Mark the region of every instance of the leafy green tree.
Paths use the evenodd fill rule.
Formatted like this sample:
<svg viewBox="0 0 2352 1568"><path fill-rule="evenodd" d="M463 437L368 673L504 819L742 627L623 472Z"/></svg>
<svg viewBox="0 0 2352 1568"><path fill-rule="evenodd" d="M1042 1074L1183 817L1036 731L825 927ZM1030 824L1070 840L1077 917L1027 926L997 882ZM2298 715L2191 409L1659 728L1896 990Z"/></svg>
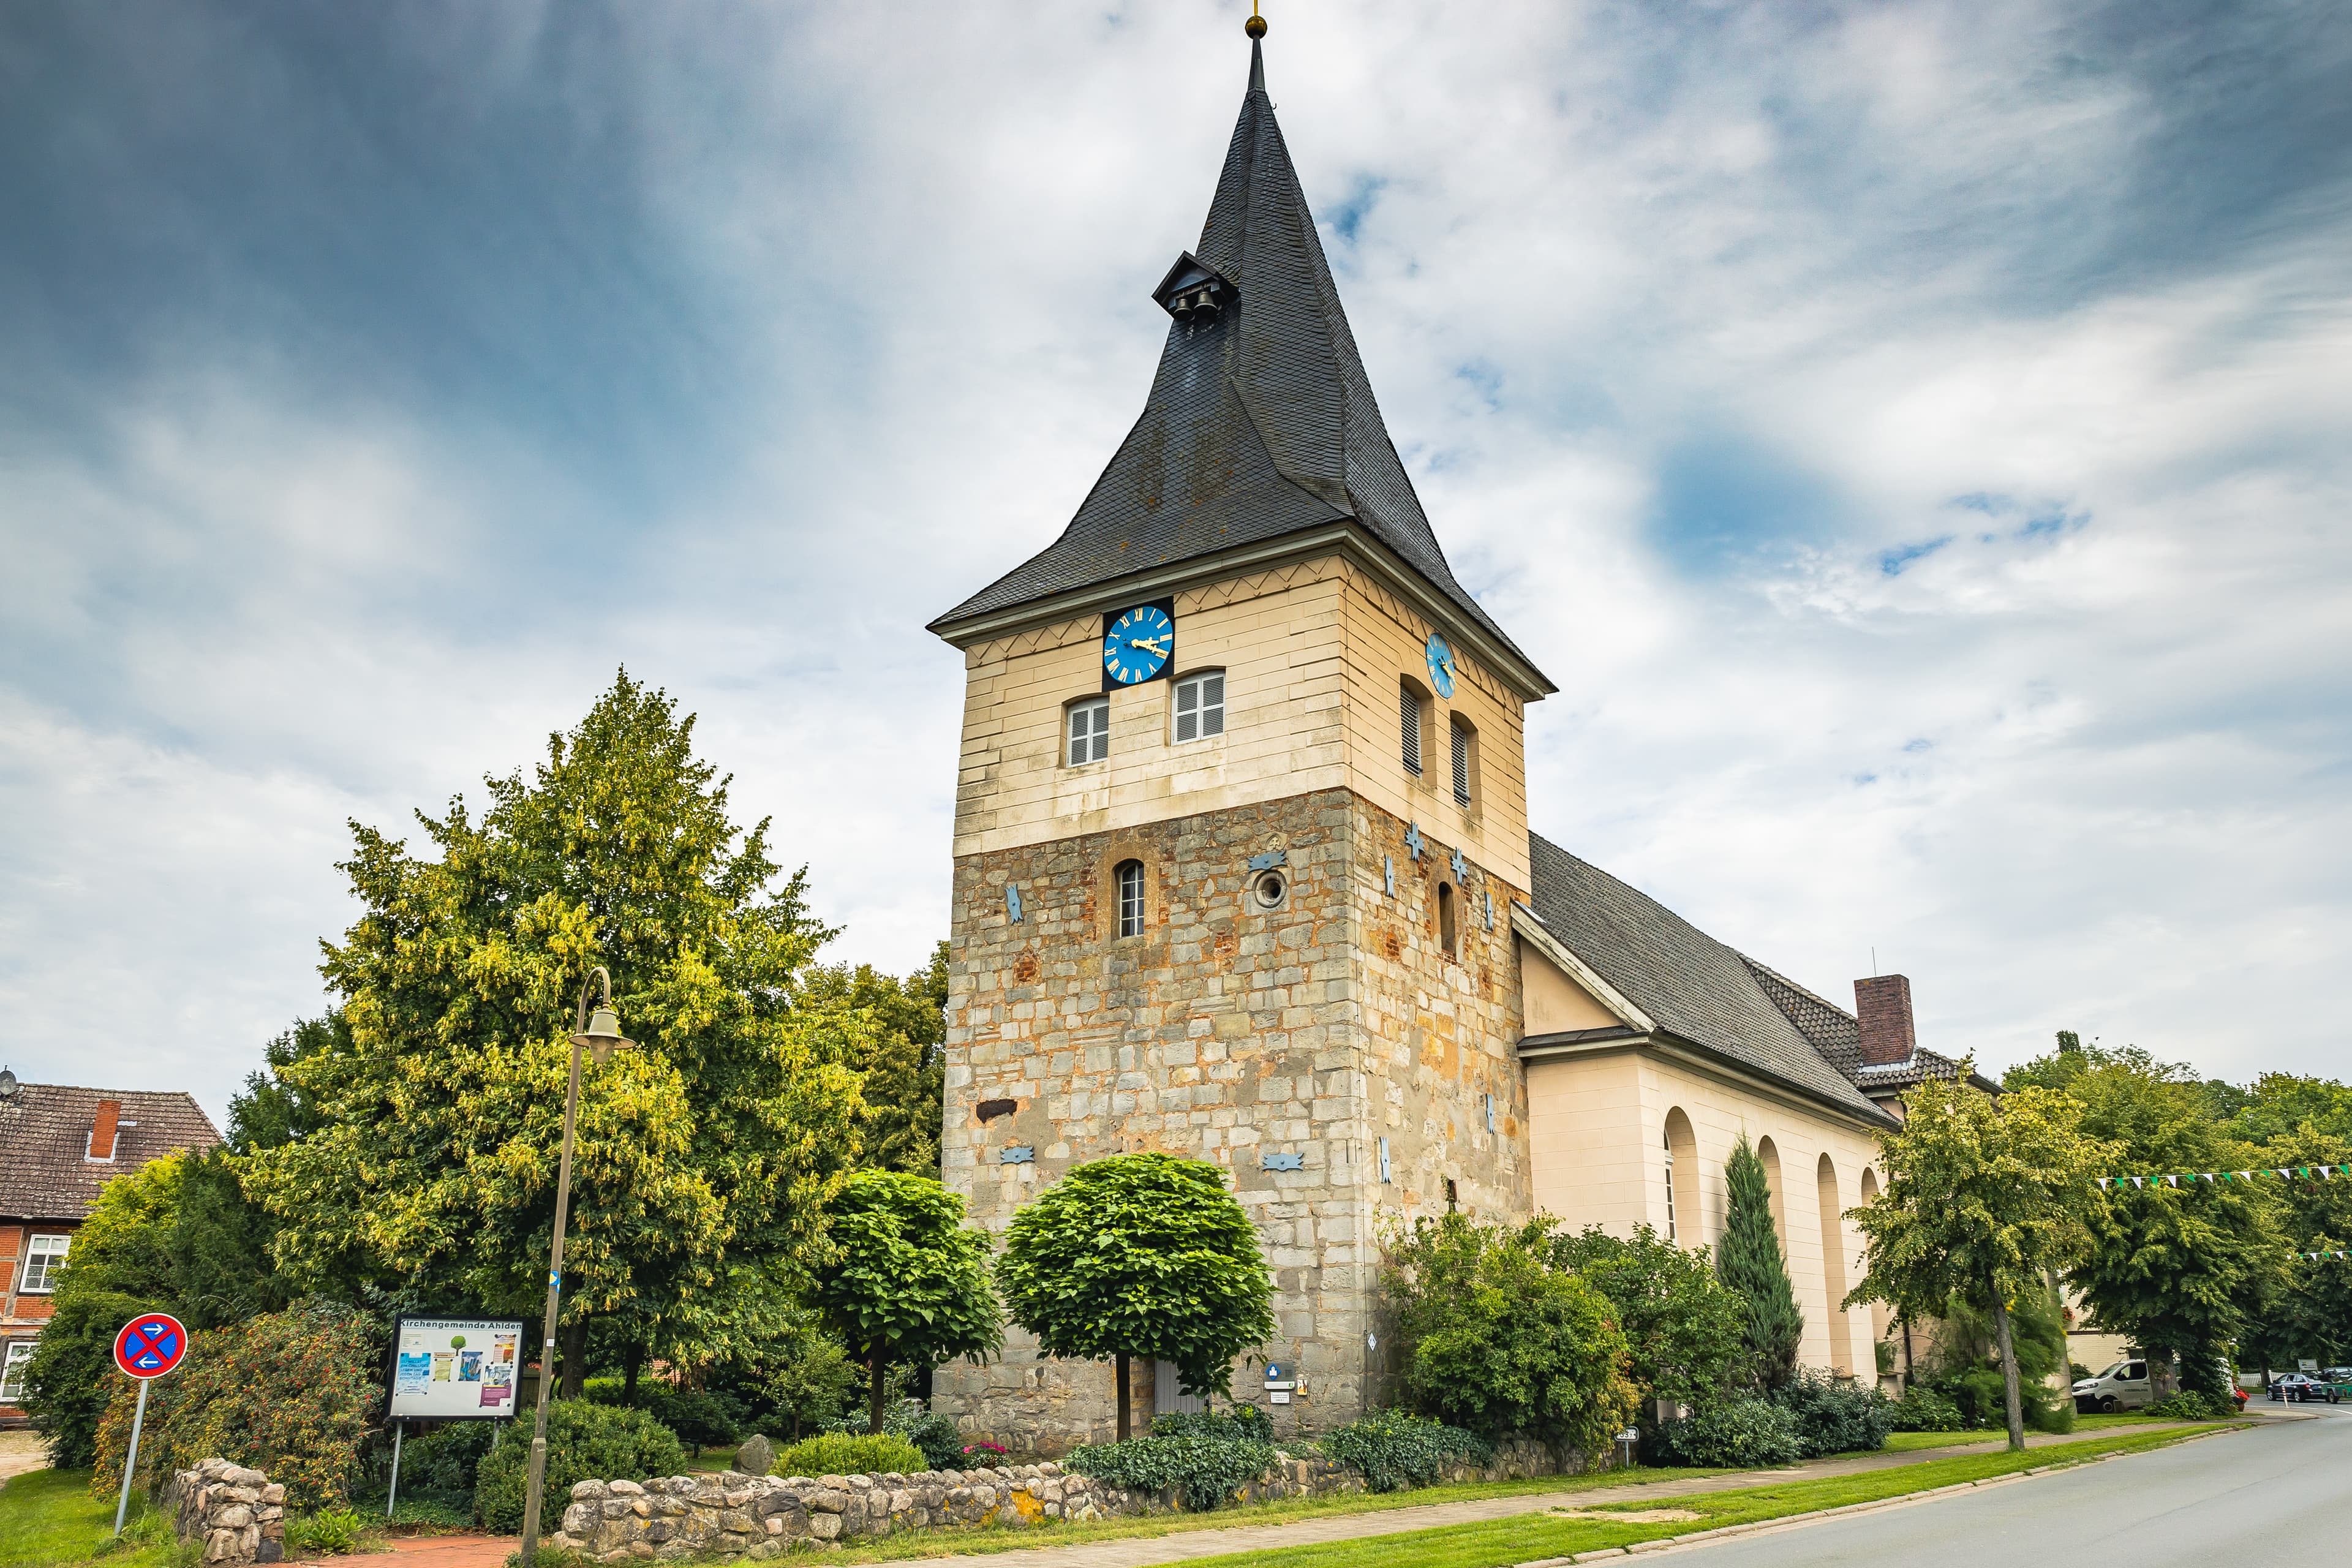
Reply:
<svg viewBox="0 0 2352 1568"><path fill-rule="evenodd" d="M1661 1239L1648 1225L1637 1226L1631 1239L1614 1237L1595 1225L1574 1236L1552 1235L1549 1258L1553 1268L1575 1271L1610 1300L1627 1344L1631 1376L1651 1399L1703 1403L1731 1382L1743 1361L1745 1301L1717 1278L1707 1248L1686 1249Z"/></svg>
<svg viewBox="0 0 2352 1568"><path fill-rule="evenodd" d="M1038 1337L1041 1355L1117 1362L1118 1440L1129 1436L1129 1358L1138 1355L1172 1363L1188 1394L1229 1394L1232 1360L1274 1335L1271 1282L1255 1228L1215 1165L1157 1152L1115 1156L1082 1164L1015 1213L1007 1229L996 1281L1013 1319Z"/></svg>
<svg viewBox="0 0 2352 1568"><path fill-rule="evenodd" d="M1485 1224L1451 1213L1390 1237L1382 1280L1400 1342L1404 1392L1417 1410L1490 1437L1527 1435L1590 1457L1601 1452L1635 1411L1640 1394L1628 1375L1631 1357L1609 1297L1572 1268L1556 1266L1552 1222L1544 1218L1517 1226Z"/></svg>
<svg viewBox="0 0 2352 1568"><path fill-rule="evenodd" d="M2144 1185L2117 1182L2090 1213L2091 1247L2069 1273L2076 1290L2102 1327L2134 1337L2161 1369L2178 1353L2187 1385L2219 1398L2227 1385L2221 1366L2226 1346L2265 1311L2269 1300L2285 1283L2291 1263L2277 1193L2252 1181L2193 1180L2175 1185L2147 1178L2226 1170L2230 1147L2209 1115L2202 1085L2185 1070L2129 1052L2097 1063L2069 1084L2066 1093L2080 1106L2083 1132L2111 1144L2113 1155L2098 1174L2140 1175Z"/></svg>
<svg viewBox="0 0 2352 1568"><path fill-rule="evenodd" d="M339 1007L315 1020L300 1020L265 1047L265 1068L247 1075L244 1091L231 1097L226 1141L229 1149L240 1154L275 1147L309 1136L326 1124L326 1118L310 1097L286 1078L286 1069L304 1059L352 1049L352 1035Z"/></svg>
<svg viewBox="0 0 2352 1568"><path fill-rule="evenodd" d="M940 1171L944 1089L945 1006L948 995L949 943L940 942L926 967L899 980L867 964L819 966L804 981L804 994L819 1006L866 1012L874 1025L869 1045L853 1064L862 1083L864 1163L874 1167L934 1176Z"/></svg>
<svg viewBox="0 0 2352 1568"><path fill-rule="evenodd" d="M977 1363L1003 1344L1002 1312L990 1279L990 1244L984 1233L964 1226L964 1202L933 1177L864 1169L850 1175L831 1201L827 1236L833 1257L817 1267L811 1301L832 1329L867 1365L870 1435L883 1432L886 1371L895 1362L928 1367L961 1355Z"/></svg>
<svg viewBox="0 0 2352 1568"><path fill-rule="evenodd" d="M689 1363L706 1353L698 1306L721 1292L740 1260L784 1268L816 1254L823 1207L857 1156L856 1061L872 1027L860 1014L803 1005L796 989L830 931L807 913L802 875L779 882L763 821L745 833L729 816L728 782L693 753L693 720L624 673L569 734L552 735L535 774L488 778L488 805L478 819L458 800L440 817L418 814L429 857L361 824L345 870L362 912L321 965L350 1037L275 1067L275 1078L320 1117L316 1131L246 1156L245 1185L280 1222L275 1257L299 1284L377 1287L394 1302L462 1299L493 1310L529 1311L543 1291L575 994L593 965L609 968L625 1027L640 1047L584 1075L565 1258L562 1384L571 1395L583 1381L589 1319L617 1318L622 1339Z"/></svg>
<svg viewBox="0 0 2352 1568"><path fill-rule="evenodd" d="M1887 1184L1871 1204L1849 1212L1868 1239L1868 1272L1844 1303L1881 1300L1916 1320L1938 1316L1955 1300L1991 1314L2001 1370L2011 1449L2024 1448L2020 1366L2010 1306L2023 1294L2047 1292L2047 1273L2076 1262L2087 1247L2086 1217L2097 1210L2095 1175L2115 1151L2082 1131L2080 1108L2065 1092L2035 1086L2011 1089L1998 1101L1971 1086L1972 1060L1952 1079L1928 1081L1907 1094L1902 1128L1880 1136Z"/></svg>
<svg viewBox="0 0 2352 1568"><path fill-rule="evenodd" d="M1770 1192L1763 1163L1743 1131L1726 1166L1729 1202L1725 1228L1715 1255L1718 1278L1744 1303L1743 1331L1750 1377L1766 1390L1782 1387L1794 1376L1803 1326L1770 1208Z"/></svg>

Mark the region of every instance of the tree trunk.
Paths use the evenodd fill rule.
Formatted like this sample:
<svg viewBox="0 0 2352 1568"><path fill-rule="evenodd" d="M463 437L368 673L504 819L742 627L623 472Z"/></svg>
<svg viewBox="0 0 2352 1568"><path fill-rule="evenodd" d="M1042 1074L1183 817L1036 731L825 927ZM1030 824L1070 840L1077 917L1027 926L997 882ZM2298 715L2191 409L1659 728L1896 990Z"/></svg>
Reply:
<svg viewBox="0 0 2352 1568"><path fill-rule="evenodd" d="M1116 1400L1117 1405L1116 1441L1128 1442L1130 1433L1130 1379L1129 1358L1127 1352L1119 1352L1116 1360Z"/></svg>
<svg viewBox="0 0 2352 1568"><path fill-rule="evenodd" d="M577 1399L583 1396L586 1373L586 1343L588 1333L588 1322L585 1315L561 1330L562 1372L556 1396L564 1399Z"/></svg>
<svg viewBox="0 0 2352 1568"><path fill-rule="evenodd" d="M877 1347L869 1353L869 1435L880 1435L884 1429L885 1412L884 1408L885 1366Z"/></svg>
<svg viewBox="0 0 2352 1568"><path fill-rule="evenodd" d="M633 1343L625 1347L623 1354L624 1363L624 1403L634 1405L640 1371L645 1353L643 1346Z"/></svg>
<svg viewBox="0 0 2352 1568"><path fill-rule="evenodd" d="M1996 1288L1993 1305L2005 1393L2009 1450L2021 1453L2025 1447L2019 1370L2014 1349L2010 1311Z"/></svg>

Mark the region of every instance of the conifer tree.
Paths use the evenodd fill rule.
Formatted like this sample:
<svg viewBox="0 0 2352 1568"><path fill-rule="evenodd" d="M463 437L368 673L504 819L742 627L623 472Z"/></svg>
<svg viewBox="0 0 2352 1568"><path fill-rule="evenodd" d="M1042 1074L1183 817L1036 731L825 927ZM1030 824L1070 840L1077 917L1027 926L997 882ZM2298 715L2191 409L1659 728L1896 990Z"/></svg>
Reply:
<svg viewBox="0 0 2352 1568"><path fill-rule="evenodd" d="M1717 1275L1745 1302L1744 1336L1754 1380L1766 1390L1780 1387L1793 1378L1803 1325L1770 1210L1770 1195L1764 1165L1743 1131L1727 1168L1730 1211L1717 1251Z"/></svg>

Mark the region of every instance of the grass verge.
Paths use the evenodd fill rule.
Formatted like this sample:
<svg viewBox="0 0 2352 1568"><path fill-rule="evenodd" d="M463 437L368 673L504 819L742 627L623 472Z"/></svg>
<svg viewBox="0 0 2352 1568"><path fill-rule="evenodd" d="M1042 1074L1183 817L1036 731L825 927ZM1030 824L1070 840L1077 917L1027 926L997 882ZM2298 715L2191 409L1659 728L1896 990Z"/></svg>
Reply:
<svg viewBox="0 0 2352 1568"><path fill-rule="evenodd" d="M115 1500L93 1498L89 1490L89 1472L41 1469L12 1477L0 1490L0 1568L52 1568L96 1561L112 1568L171 1568L183 1554L170 1538L167 1521L151 1511L142 1495L132 1495L123 1538L119 1545L111 1541Z"/></svg>
<svg viewBox="0 0 2352 1568"><path fill-rule="evenodd" d="M1618 1523L1605 1519L1566 1520L1540 1514L1314 1545L1233 1553L1191 1560L1188 1568L1505 1568L1510 1564L1573 1555L1912 1494L2118 1452L2136 1452L2168 1445L2215 1428L2208 1426L2151 1432L2114 1433L2021 1453L1973 1454L1834 1477L1612 1504L1600 1499L1586 1506L1598 1510L1680 1509L1699 1516L1688 1521Z"/></svg>

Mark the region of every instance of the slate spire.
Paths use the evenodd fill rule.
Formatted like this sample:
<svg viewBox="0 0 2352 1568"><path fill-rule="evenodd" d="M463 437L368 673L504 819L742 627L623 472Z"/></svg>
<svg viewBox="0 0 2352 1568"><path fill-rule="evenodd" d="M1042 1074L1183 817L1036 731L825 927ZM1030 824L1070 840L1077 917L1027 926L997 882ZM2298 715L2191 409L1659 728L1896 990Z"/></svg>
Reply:
<svg viewBox="0 0 2352 1568"><path fill-rule="evenodd" d="M1253 28L1250 72L1238 120L1199 241L1167 274L1153 297L1174 317L1145 410L1056 543L932 624L944 631L971 617L1349 519L1516 658L1546 690L1552 689L1454 579L1385 428L1265 87L1260 25Z"/></svg>

